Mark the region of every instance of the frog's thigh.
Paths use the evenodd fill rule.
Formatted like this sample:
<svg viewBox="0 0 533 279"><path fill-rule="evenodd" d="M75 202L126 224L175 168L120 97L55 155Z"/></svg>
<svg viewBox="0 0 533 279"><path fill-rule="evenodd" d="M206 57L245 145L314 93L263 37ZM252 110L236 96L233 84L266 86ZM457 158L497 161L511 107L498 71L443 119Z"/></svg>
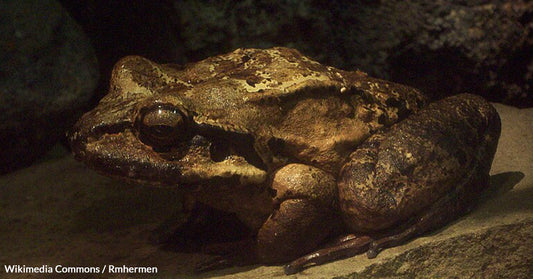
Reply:
<svg viewBox="0 0 533 279"><path fill-rule="evenodd" d="M373 256L382 248L396 245L414 236L442 226L468 209L482 190L488 186L489 171L496 148L500 132L500 120L494 108L480 97L465 94L447 98L435 103L428 108L398 124L387 132L381 132L369 138L367 142L350 155L350 159L343 167L339 176L339 200L345 223L353 232L389 231L391 236L377 241L370 247L369 256Z"/></svg>
<svg viewBox="0 0 533 279"><path fill-rule="evenodd" d="M272 187L276 192L275 201L279 206L271 215L259 230L257 237L257 254L261 261L266 263L285 262L314 249L336 228L337 222L334 217L334 206L336 198L336 184L333 176L317 168L301 164L290 164L277 171L273 179Z"/></svg>

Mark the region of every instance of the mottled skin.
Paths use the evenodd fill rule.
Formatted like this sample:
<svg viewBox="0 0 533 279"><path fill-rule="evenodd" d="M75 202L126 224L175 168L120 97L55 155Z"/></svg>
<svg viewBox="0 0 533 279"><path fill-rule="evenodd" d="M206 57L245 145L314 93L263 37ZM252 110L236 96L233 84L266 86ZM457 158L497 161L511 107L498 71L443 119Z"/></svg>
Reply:
<svg viewBox="0 0 533 279"><path fill-rule="evenodd" d="M412 88L372 78L361 72L349 72L322 65L291 49L274 48L266 50L242 49L185 66L161 65L136 56L123 58L114 68L109 92L95 109L85 114L77 123L69 137L76 157L103 174L133 181L188 189L191 199L221 211L234 213L252 232L254 257L264 263L286 262L317 249L330 237L343 231L352 235L332 241L328 247L296 260L285 268L287 273L294 273L310 263L319 263L369 250L369 256L374 256L381 248L397 244L415 235L440 226L469 208L479 191L488 185L488 174L499 136L499 118L495 110L482 98L466 94L446 99L421 110L427 101L420 92Z"/></svg>
<svg viewBox="0 0 533 279"><path fill-rule="evenodd" d="M339 183L340 204L346 223L352 231L367 232L386 229L417 214L443 197L452 193L464 197L470 191L478 193L488 182L488 175L500 132L499 119L493 107L478 96L464 94L448 98L431 104L425 109L388 129L376 133L350 155L350 160L342 167Z"/></svg>

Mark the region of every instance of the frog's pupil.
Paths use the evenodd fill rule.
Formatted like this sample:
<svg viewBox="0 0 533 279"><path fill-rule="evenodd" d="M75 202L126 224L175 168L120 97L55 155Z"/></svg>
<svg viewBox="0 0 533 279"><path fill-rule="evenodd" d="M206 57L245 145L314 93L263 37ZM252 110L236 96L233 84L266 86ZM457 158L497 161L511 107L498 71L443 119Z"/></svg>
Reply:
<svg viewBox="0 0 533 279"><path fill-rule="evenodd" d="M154 137L161 138L165 138L170 136L173 134L175 127L173 127L166 125L156 125L151 127L150 128L150 132Z"/></svg>

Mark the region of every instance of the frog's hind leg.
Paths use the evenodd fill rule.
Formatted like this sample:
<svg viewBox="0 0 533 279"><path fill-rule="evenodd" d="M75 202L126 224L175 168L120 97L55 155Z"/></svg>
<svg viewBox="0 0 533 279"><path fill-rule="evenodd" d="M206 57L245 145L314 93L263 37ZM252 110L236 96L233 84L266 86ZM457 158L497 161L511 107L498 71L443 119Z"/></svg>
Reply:
<svg viewBox="0 0 533 279"><path fill-rule="evenodd" d="M375 240L370 243L367 252L367 258L375 258L382 249L397 246L425 233L441 228L453 220L465 214L471 210L480 192L484 189L488 187L488 174L477 181L471 182L467 185L462 185L440 199L434 204L429 207L424 213L408 222L406 226L400 226L400 229L393 233Z"/></svg>
<svg viewBox="0 0 533 279"><path fill-rule="evenodd" d="M492 106L480 97L464 94L442 100L433 104L387 130L383 130L375 134L351 154L340 172L337 180L339 203L345 224L351 232L370 235L377 240L372 240L367 237L353 238L295 260L285 268L287 273L296 272L313 263L318 264L367 251L369 257L375 257L381 249L397 245L425 232L439 228L468 210L480 192L488 186L488 175L500 133L500 121L497 113Z"/></svg>
<svg viewBox="0 0 533 279"><path fill-rule="evenodd" d="M382 249L389 247L397 246L415 237L430 231L440 228L457 217L471 210L471 206L478 195L488 184L488 176L467 185L462 185L458 187L458 191L454 191L443 197L434 204L423 214L415 218L405 226L401 226L395 232L386 234L374 234L375 241L372 237L365 235L348 234L331 242L325 247L297 259L288 264L284 268L286 274L293 274L298 272L311 265L318 265L339 259L354 256L366 252L368 258L375 258Z"/></svg>
<svg viewBox="0 0 533 279"><path fill-rule="evenodd" d="M367 141L351 154L349 159L342 169L339 176L339 201L345 223L352 232L370 233L374 236L381 235L370 246L367 254L371 258L384 248L394 246L414 237L443 226L467 211L475 202L481 191L488 187L489 172L495 152L500 132L500 119L495 109L481 97L467 94L463 94L438 101L387 130L382 131L370 137Z"/></svg>

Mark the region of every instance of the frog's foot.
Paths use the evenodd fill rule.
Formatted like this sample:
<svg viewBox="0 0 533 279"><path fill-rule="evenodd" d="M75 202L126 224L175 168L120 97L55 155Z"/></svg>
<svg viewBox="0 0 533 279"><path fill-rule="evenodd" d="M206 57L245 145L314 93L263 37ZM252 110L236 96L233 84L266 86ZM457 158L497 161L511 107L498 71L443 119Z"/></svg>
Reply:
<svg viewBox="0 0 533 279"><path fill-rule="evenodd" d="M276 208L258 231L256 253L262 263L278 263L290 261L318 247L338 226L339 222L334 213L336 194L336 184L333 176L317 168L301 164L289 164L276 172L271 187L277 192L274 200Z"/></svg>
<svg viewBox="0 0 533 279"><path fill-rule="evenodd" d="M417 230L416 225L401 232L401 233L382 238L375 241L371 242L366 253L368 258L371 259L375 258L384 248L397 246L420 234Z"/></svg>
<svg viewBox="0 0 533 279"><path fill-rule="evenodd" d="M362 253L368 249L368 247L372 240L369 236L357 236L350 234L328 244L326 248L320 249L297 259L293 261L284 267L285 274L290 275L298 272L311 265L319 265L324 263L333 261L338 259L350 257Z"/></svg>

